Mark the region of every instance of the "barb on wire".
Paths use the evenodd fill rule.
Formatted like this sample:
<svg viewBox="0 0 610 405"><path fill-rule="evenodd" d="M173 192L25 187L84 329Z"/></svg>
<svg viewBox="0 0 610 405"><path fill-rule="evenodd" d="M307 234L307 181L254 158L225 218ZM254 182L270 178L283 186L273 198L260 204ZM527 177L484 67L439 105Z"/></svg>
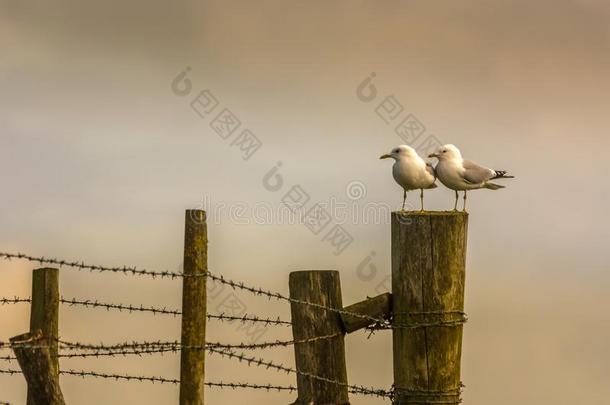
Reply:
<svg viewBox="0 0 610 405"><path fill-rule="evenodd" d="M0 297L0 305L14 304L21 303L27 303L31 302L30 298L21 298L16 296L12 298L4 297Z"/></svg>
<svg viewBox="0 0 610 405"><path fill-rule="evenodd" d="M83 377L89 377L129 381L133 381L157 383L179 384L181 380L168 378L152 376L145 376L122 374L106 373L84 370L60 370L60 375L69 375ZM213 388L246 389L259 389L269 391L296 391L296 388L292 386L284 386L268 384L259 384L236 382L210 381L212 382L204 382L204 385ZM0 374L21 374L21 370L4 369L0 369Z"/></svg>

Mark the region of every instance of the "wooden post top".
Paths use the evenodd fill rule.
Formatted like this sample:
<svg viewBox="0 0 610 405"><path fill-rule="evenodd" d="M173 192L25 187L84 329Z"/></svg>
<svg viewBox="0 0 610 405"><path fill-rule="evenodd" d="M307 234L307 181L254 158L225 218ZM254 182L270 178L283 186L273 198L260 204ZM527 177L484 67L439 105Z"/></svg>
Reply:
<svg viewBox="0 0 610 405"><path fill-rule="evenodd" d="M391 216L445 216L449 217L456 216L464 216L468 217L470 213L463 211L455 211L451 210L449 211L393 211Z"/></svg>

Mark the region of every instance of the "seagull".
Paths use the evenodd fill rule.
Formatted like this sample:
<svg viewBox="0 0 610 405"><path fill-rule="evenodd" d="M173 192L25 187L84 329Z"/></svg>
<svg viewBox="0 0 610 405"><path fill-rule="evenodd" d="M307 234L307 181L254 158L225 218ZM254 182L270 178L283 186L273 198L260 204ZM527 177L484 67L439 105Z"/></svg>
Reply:
<svg viewBox="0 0 610 405"><path fill-rule="evenodd" d="M474 162L463 159L460 150L455 146L451 144L447 144L438 148L437 151L429 155L430 158L434 157L438 159L438 163L434 169L438 178L446 187L455 191L455 200L454 211L457 211L458 196L458 190L464 191L464 204L463 211L466 211L466 195L467 191L476 189L485 188L493 190L497 190L506 187L491 182L491 180L503 178L515 178L502 170L494 170L481 166Z"/></svg>
<svg viewBox="0 0 610 405"><path fill-rule="evenodd" d="M420 189L421 212L424 210L423 199L423 190L438 187L435 183L436 177L434 170L431 164L423 160L412 147L405 145L399 145L388 154L381 155L380 159L391 158L395 160L393 167L392 173L395 180L403 189L403 202L402 209L404 212L407 191Z"/></svg>

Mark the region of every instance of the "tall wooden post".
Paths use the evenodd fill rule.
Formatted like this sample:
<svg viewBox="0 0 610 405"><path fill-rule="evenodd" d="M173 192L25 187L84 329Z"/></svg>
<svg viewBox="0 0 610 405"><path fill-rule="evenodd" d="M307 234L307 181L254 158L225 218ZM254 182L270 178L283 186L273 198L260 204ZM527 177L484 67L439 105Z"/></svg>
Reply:
<svg viewBox="0 0 610 405"><path fill-rule="evenodd" d="M57 381L59 377L58 346L58 338L59 294L59 279L58 281L59 270L54 268L41 268L33 270L32 285L30 324L30 332L41 331L43 336L49 347L49 353L55 375ZM27 405L35 405L37 404L28 388Z"/></svg>
<svg viewBox="0 0 610 405"><path fill-rule="evenodd" d="M184 269L182 305L182 319L181 342L183 346L181 353L180 396L180 405L204 405L205 351L206 307L206 279L205 275L207 271L207 231L206 212L201 210L187 210L185 220L184 263ZM197 346L194 348L184 348L184 346Z"/></svg>
<svg viewBox="0 0 610 405"><path fill-rule="evenodd" d="M337 335L336 337L326 338L316 341L295 344L295 357L297 370L331 380L340 382L341 384L326 382L300 374L297 377L298 398L293 405L349 405L344 339L341 321L338 313L304 304L293 302L291 308L293 336L295 340L302 340L316 337ZM294 299L317 304L333 308L342 309L342 303L339 273L335 271L299 271L290 273L289 280L289 287L290 297Z"/></svg>
<svg viewBox="0 0 610 405"><path fill-rule="evenodd" d="M396 327L393 331L394 382L396 391L395 404L415 404L442 403L447 404L460 403L460 371L464 298L465 266L468 214L461 212L441 212L407 213L393 212L392 217L392 294L393 322Z"/></svg>

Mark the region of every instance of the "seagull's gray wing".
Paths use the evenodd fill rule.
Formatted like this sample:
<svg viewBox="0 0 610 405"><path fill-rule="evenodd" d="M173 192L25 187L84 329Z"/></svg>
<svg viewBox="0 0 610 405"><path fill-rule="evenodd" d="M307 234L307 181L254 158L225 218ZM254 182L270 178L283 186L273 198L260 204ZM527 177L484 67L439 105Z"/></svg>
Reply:
<svg viewBox="0 0 610 405"><path fill-rule="evenodd" d="M489 180L495 177L496 173L494 170L481 166L474 162L467 160L463 161L464 172L463 176L466 181L473 184L479 184Z"/></svg>
<svg viewBox="0 0 610 405"><path fill-rule="evenodd" d="M436 172L433 165L431 163L427 162L426 163L426 171L430 174L436 179L437 177Z"/></svg>

